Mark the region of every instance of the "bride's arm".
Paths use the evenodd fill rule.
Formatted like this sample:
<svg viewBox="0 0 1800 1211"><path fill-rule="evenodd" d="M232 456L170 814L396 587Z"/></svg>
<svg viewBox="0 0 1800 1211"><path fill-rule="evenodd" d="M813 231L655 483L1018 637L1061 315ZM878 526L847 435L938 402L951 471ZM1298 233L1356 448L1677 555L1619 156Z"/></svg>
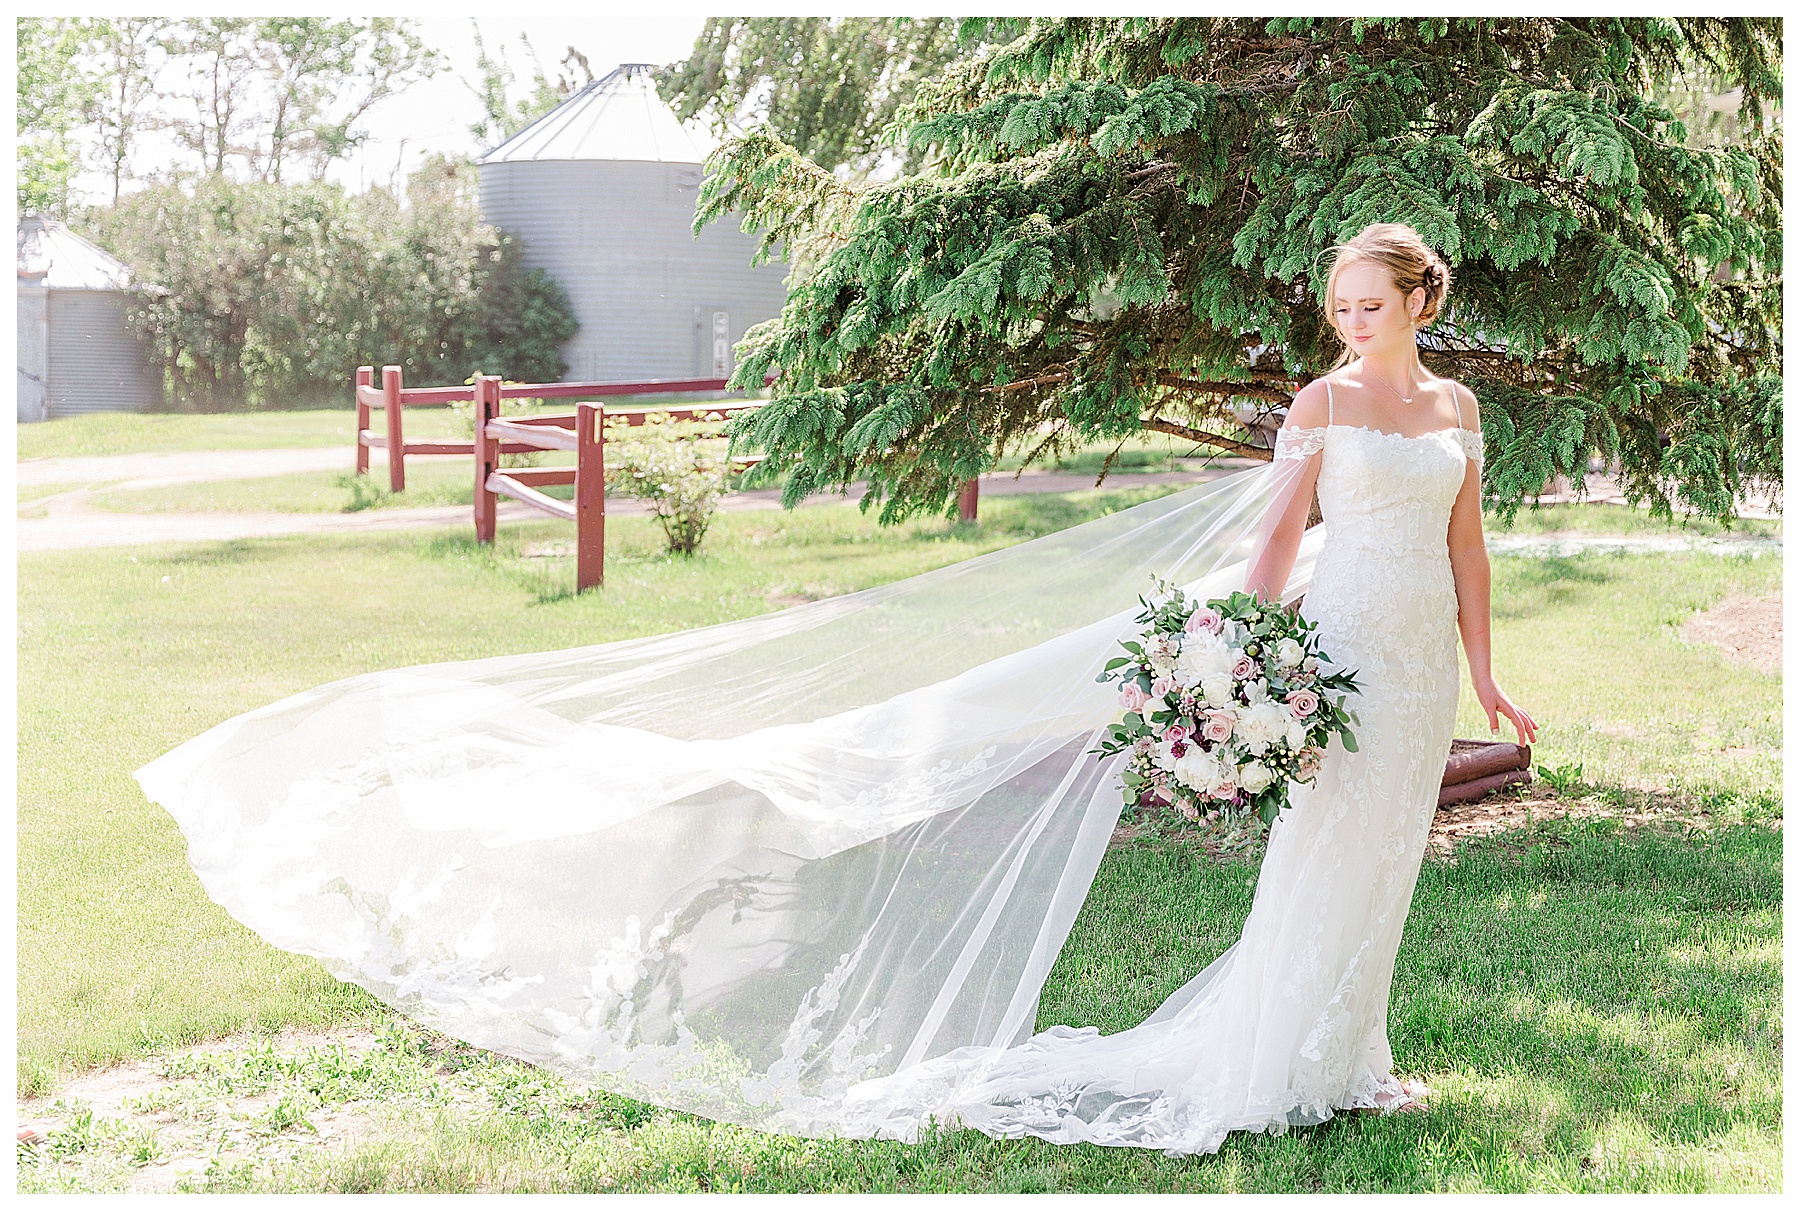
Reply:
<svg viewBox="0 0 1800 1211"><path fill-rule="evenodd" d="M1451 513L1448 531L1449 555L1458 603L1458 626L1477 698L1489 718L1491 731L1497 732L1500 714L1511 720L1522 744L1536 740L1536 722L1522 709L1516 706L1496 684L1491 671L1491 572L1482 529L1480 464L1471 459ZM1459 384L1452 387L1463 396L1462 414L1466 427L1479 433L1479 415L1474 396Z"/></svg>
<svg viewBox="0 0 1800 1211"><path fill-rule="evenodd" d="M1265 600L1279 600L1295 564L1309 513L1323 454L1316 452L1302 459L1279 459L1268 471L1275 485L1261 525L1255 549L1248 563L1245 591L1259 594ZM1315 428L1328 423L1324 386L1317 379L1298 392L1283 423L1282 430Z"/></svg>

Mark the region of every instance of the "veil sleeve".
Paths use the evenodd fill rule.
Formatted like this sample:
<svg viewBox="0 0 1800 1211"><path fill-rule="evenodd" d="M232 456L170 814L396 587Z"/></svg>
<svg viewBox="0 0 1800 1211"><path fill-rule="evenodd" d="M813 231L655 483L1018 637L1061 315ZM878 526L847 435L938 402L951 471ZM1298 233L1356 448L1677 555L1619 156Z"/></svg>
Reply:
<svg viewBox="0 0 1800 1211"><path fill-rule="evenodd" d="M1326 428L1285 427L1278 432L1273 461L1268 470L1267 504L1246 566L1245 589L1268 599L1290 600L1294 595L1293 575L1304 543L1315 549L1319 538L1307 535L1306 524L1322 461Z"/></svg>

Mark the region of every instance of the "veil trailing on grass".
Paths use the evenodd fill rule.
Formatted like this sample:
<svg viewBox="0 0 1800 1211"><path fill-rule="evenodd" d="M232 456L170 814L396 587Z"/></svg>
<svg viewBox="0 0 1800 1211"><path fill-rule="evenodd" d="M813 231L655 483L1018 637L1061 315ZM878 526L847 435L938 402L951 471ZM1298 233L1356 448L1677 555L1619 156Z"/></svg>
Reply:
<svg viewBox="0 0 1800 1211"><path fill-rule="evenodd" d="M145 792L179 821L198 877L213 899L275 946L317 957L328 970L438 1030L626 1095L760 1128L812 1135L856 1134L843 1109L851 1087L965 1046L1007 1046L1031 1034L1040 990L1084 899L1122 806L1121 756L1102 761L1089 753L1119 711L1115 689L1094 679L1132 622L1154 573L1210 598L1241 588L1265 518L1283 512L1300 464L1284 459L904 581L700 630L559 651L405 668L336 681L225 722L136 772ZM1303 592L1323 530L1301 541L1286 598Z"/></svg>

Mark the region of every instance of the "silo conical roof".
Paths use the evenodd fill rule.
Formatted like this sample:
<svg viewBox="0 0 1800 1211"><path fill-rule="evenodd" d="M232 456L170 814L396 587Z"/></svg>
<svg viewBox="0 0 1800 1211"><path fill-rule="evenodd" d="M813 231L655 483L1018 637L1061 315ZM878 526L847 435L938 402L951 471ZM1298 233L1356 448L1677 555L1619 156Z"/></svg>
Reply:
<svg viewBox="0 0 1800 1211"><path fill-rule="evenodd" d="M491 151L479 162L484 165L524 161L609 160L699 164L711 148L705 139L685 129L655 89L652 64L624 64L570 96L563 103Z"/></svg>
<svg viewBox="0 0 1800 1211"><path fill-rule="evenodd" d="M39 282L49 289L124 290L132 286L132 276L127 266L103 250L75 233L60 221L42 216L25 216L19 222L17 230L18 277Z"/></svg>

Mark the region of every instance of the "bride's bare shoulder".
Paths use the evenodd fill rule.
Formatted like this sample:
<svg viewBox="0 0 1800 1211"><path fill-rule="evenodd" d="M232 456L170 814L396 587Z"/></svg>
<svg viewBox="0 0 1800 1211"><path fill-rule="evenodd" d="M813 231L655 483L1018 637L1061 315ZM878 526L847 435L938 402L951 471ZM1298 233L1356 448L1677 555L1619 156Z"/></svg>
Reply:
<svg viewBox="0 0 1800 1211"><path fill-rule="evenodd" d="M1300 389L1289 408L1282 427L1288 429L1321 427L1328 424L1329 415L1326 386L1323 379L1316 379Z"/></svg>

